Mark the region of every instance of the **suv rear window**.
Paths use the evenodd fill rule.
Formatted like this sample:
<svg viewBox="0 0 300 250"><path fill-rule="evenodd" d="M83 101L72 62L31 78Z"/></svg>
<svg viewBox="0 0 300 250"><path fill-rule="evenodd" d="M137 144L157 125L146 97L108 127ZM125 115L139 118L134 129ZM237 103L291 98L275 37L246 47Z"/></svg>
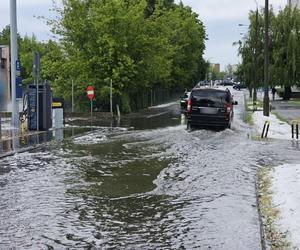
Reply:
<svg viewBox="0 0 300 250"><path fill-rule="evenodd" d="M229 103L230 99L230 95L228 91L217 90L211 89L200 89L198 90L193 90L191 96L192 94L192 98L197 99L222 99Z"/></svg>

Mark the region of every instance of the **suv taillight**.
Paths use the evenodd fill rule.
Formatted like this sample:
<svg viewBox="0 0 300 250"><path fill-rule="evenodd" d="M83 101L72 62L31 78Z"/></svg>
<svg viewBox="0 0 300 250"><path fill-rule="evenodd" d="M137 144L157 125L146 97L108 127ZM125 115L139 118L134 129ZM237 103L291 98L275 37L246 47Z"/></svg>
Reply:
<svg viewBox="0 0 300 250"><path fill-rule="evenodd" d="M190 97L188 100L187 107L187 112L190 113L191 113L192 106L191 108L192 104Z"/></svg>
<svg viewBox="0 0 300 250"><path fill-rule="evenodd" d="M230 103L226 103L225 106L225 114L228 115L229 115L231 110L231 106Z"/></svg>

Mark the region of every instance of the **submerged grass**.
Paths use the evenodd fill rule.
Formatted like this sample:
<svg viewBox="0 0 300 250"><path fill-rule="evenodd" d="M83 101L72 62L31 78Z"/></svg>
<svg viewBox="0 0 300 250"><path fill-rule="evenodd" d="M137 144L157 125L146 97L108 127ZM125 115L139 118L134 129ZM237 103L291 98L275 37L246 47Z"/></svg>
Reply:
<svg viewBox="0 0 300 250"><path fill-rule="evenodd" d="M253 116L253 112L251 111L247 111L245 121L246 123L252 126L253 124L254 126Z"/></svg>
<svg viewBox="0 0 300 250"><path fill-rule="evenodd" d="M290 100L289 103L299 106L300 106L300 100L298 99L293 99L295 100Z"/></svg>
<svg viewBox="0 0 300 250"><path fill-rule="evenodd" d="M246 101L245 99L245 111L246 113L245 118L245 122L250 125L254 125L253 116L253 103L251 99L247 99Z"/></svg>
<svg viewBox="0 0 300 250"><path fill-rule="evenodd" d="M275 115L278 120L284 123L287 123L287 121L276 112L270 112L274 115Z"/></svg>
<svg viewBox="0 0 300 250"><path fill-rule="evenodd" d="M276 225L276 223L279 217L279 211L274 205L272 196L273 196L271 189L272 184L270 174L273 168L271 167L264 167L259 169L257 175L257 192L259 212L261 216L262 225L263 229L263 235L265 244L267 249L276 250L284 250L293 249L291 245L287 239L287 232L281 232Z"/></svg>

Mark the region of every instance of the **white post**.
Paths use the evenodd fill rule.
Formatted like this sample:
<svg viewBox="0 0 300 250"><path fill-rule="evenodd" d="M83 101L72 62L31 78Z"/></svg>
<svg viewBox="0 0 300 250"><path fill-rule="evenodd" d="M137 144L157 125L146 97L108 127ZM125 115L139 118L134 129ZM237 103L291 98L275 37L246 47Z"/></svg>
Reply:
<svg viewBox="0 0 300 250"><path fill-rule="evenodd" d="M16 4L16 0L10 0L10 29L11 37L10 35L11 45L11 94L12 112L12 116L11 123L14 128L18 130L19 130L19 117L18 113L19 111L17 106L16 93L16 64L18 52L17 43L17 23Z"/></svg>
<svg viewBox="0 0 300 250"><path fill-rule="evenodd" d="M34 79L36 87L36 130L39 131L39 85L40 67L40 56L38 52L34 52L33 59L33 69Z"/></svg>
<svg viewBox="0 0 300 250"><path fill-rule="evenodd" d="M74 111L74 82L72 78L72 114Z"/></svg>
<svg viewBox="0 0 300 250"><path fill-rule="evenodd" d="M110 85L110 112L113 117L113 110L112 95L112 80L111 78Z"/></svg>
<svg viewBox="0 0 300 250"><path fill-rule="evenodd" d="M36 130L39 131L39 78L37 75L36 80L36 122L37 126Z"/></svg>
<svg viewBox="0 0 300 250"><path fill-rule="evenodd" d="M91 126L92 128L93 120L93 99L91 99L90 104L91 108L90 106L91 112Z"/></svg>

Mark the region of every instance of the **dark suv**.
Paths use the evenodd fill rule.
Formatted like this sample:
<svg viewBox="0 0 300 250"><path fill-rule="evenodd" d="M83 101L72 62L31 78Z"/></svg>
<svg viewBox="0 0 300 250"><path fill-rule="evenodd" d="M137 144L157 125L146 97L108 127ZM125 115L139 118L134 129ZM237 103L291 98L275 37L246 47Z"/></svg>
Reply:
<svg viewBox="0 0 300 250"><path fill-rule="evenodd" d="M195 126L212 127L226 128L230 128L232 123L233 115L233 105L238 103L233 101L232 95L228 89L224 90L211 88L196 88L191 91L190 97L188 101L187 112L187 127L191 128Z"/></svg>

